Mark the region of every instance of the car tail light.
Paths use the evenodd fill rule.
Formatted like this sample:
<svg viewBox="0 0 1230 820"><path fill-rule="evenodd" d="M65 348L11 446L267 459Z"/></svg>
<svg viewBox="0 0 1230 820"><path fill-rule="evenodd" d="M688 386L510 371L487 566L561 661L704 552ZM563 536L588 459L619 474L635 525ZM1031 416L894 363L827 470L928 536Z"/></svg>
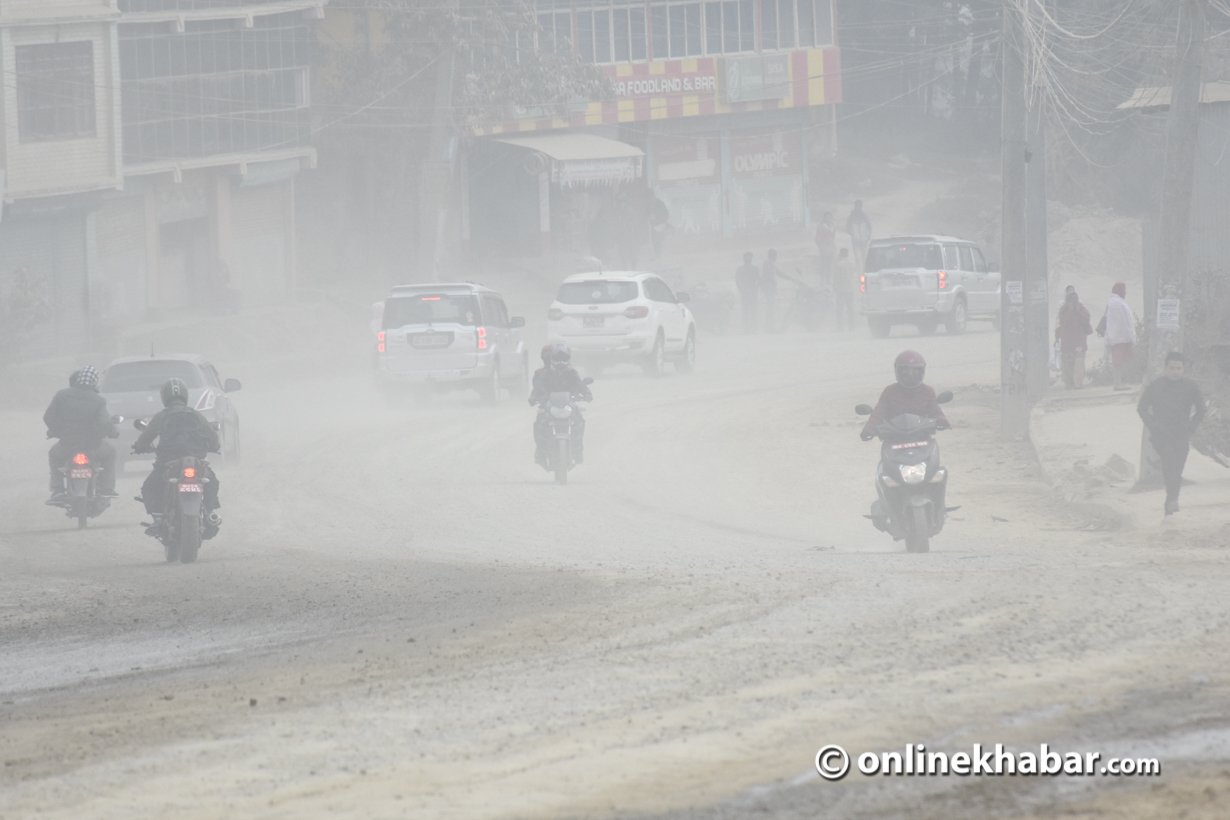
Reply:
<svg viewBox="0 0 1230 820"><path fill-rule="evenodd" d="M649 313L649 308L645 306L632 306L624 310L623 314L626 318L633 319L642 319L648 317Z"/></svg>
<svg viewBox="0 0 1230 820"><path fill-rule="evenodd" d="M377 333L377 352L382 353L386 352L386 332L382 330Z"/></svg>
<svg viewBox="0 0 1230 820"><path fill-rule="evenodd" d="M73 463L76 465L86 465L90 464L88 455L84 453L76 453L73 458Z"/></svg>
<svg viewBox="0 0 1230 820"><path fill-rule="evenodd" d="M182 473L184 478L191 479L196 478L196 467L184 467Z"/></svg>
<svg viewBox="0 0 1230 820"><path fill-rule="evenodd" d="M487 337L487 328L483 327L477 327L477 349L481 351L486 350L488 346Z"/></svg>
<svg viewBox="0 0 1230 820"><path fill-rule="evenodd" d="M434 302L441 301L442 297L440 296L423 296L420 301L429 302Z"/></svg>
<svg viewBox="0 0 1230 820"><path fill-rule="evenodd" d="M866 293L866 274L864 273L859 275L859 287L860 293Z"/></svg>
<svg viewBox="0 0 1230 820"><path fill-rule="evenodd" d="M548 313L548 319L552 321L557 321L563 319L564 315L563 311L558 308L551 308Z"/></svg>
<svg viewBox="0 0 1230 820"><path fill-rule="evenodd" d="M940 270L937 275L938 285L939 290L946 290L948 282L948 275L946 271Z"/></svg>

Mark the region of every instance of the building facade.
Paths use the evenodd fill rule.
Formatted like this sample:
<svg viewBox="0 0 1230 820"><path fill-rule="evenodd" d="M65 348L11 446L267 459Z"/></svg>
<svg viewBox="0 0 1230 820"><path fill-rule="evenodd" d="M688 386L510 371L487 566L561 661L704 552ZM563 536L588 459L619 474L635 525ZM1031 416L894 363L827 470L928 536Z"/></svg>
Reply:
<svg viewBox="0 0 1230 820"><path fill-rule="evenodd" d="M674 232L694 236L723 235L798 227L810 223L807 190L816 160L835 152L835 104L841 101L840 63L831 0L537 0L539 36L520 47L570 51L602 67L608 76L615 98L579 104L567 118L530 111L510 111L507 122L481 129L468 166L466 238L506 245L527 229L536 231L541 244L578 250L611 244L606 221L626 222L627 214L648 213L644 203L659 200ZM633 163L615 147L583 149L575 134L597 136L635 148L642 157ZM640 185L649 194L620 194Z"/></svg>
<svg viewBox="0 0 1230 820"><path fill-rule="evenodd" d="M0 316L5 327L0 339L10 356L55 353L87 343L90 331L93 242L96 212L105 193L122 187L117 36L118 10L112 0L0 0Z"/></svg>
<svg viewBox="0 0 1230 820"><path fill-rule="evenodd" d="M121 320L187 308L213 309L271 302L284 298L296 285L294 181L300 170L314 164L309 117L312 48L311 27L322 14L324 0L119 0L118 36L124 193L108 199L98 216L98 264L105 291L100 297L114 319Z"/></svg>

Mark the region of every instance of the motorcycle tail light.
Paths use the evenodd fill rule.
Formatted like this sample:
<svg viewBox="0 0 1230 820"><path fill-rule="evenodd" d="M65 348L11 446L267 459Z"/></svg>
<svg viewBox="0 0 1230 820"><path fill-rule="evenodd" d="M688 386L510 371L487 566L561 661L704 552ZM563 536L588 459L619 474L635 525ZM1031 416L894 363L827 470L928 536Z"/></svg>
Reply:
<svg viewBox="0 0 1230 820"><path fill-rule="evenodd" d="M377 352L382 353L386 352L386 332L382 330L377 333Z"/></svg>
<svg viewBox="0 0 1230 820"><path fill-rule="evenodd" d="M648 317L649 313L649 308L645 306L631 306L624 310L624 316L629 319L643 319Z"/></svg>
<svg viewBox="0 0 1230 820"><path fill-rule="evenodd" d="M195 478L197 472L195 467L184 467L182 473L184 478L190 479Z"/></svg>
<svg viewBox="0 0 1230 820"><path fill-rule="evenodd" d="M76 465L86 465L90 464L88 455L84 453L76 453L73 458L73 463Z"/></svg>
<svg viewBox="0 0 1230 820"><path fill-rule="evenodd" d="M859 274L859 287L860 293L866 293L866 274Z"/></svg>
<svg viewBox="0 0 1230 820"><path fill-rule="evenodd" d="M488 346L487 335L487 328L483 327L477 327L477 349L481 351L486 350Z"/></svg>
<svg viewBox="0 0 1230 820"><path fill-rule="evenodd" d="M948 275L946 271L940 270L937 275L938 285L938 290L946 290L948 282Z"/></svg>

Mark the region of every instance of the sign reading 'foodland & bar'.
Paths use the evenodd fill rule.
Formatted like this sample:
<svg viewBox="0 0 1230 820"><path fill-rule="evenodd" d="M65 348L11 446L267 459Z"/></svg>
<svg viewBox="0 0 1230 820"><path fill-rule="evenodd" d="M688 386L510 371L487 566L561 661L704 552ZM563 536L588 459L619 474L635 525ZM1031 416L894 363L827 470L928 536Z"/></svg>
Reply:
<svg viewBox="0 0 1230 820"><path fill-rule="evenodd" d="M677 93L716 93L717 81L715 75L696 75L694 76L660 76L620 80L613 83L615 95L622 98L649 96Z"/></svg>

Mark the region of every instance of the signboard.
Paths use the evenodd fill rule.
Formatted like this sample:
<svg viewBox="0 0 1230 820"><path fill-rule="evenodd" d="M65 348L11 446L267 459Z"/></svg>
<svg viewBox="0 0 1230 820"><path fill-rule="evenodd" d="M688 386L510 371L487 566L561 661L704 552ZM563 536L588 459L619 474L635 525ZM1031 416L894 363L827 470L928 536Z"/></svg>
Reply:
<svg viewBox="0 0 1230 820"><path fill-rule="evenodd" d="M731 170L736 177L760 176L771 176L789 174L798 167L801 157L801 139L799 133L777 131L760 133L732 133L730 143L730 154Z"/></svg>
<svg viewBox="0 0 1230 820"><path fill-rule="evenodd" d="M1180 330L1180 300L1176 298L1158 298L1157 305L1156 328L1164 330Z"/></svg>
<svg viewBox="0 0 1230 820"><path fill-rule="evenodd" d="M1010 304L1018 305L1023 303L1023 282L1018 280L1009 280L1004 283L1004 287Z"/></svg>
<svg viewBox="0 0 1230 820"><path fill-rule="evenodd" d="M660 96L676 94L716 94L717 78L713 72L698 72L686 74L663 75L638 78L616 79L611 83L616 97L623 99Z"/></svg>
<svg viewBox="0 0 1230 820"><path fill-rule="evenodd" d="M725 98L727 102L744 102L758 100L781 100L792 92L789 58L784 54L728 58L723 61Z"/></svg>
<svg viewBox="0 0 1230 820"><path fill-rule="evenodd" d="M594 184L612 184L631 181L641 176L642 164L640 157L625 158L553 161L551 165L551 181L563 187L584 186Z"/></svg>

